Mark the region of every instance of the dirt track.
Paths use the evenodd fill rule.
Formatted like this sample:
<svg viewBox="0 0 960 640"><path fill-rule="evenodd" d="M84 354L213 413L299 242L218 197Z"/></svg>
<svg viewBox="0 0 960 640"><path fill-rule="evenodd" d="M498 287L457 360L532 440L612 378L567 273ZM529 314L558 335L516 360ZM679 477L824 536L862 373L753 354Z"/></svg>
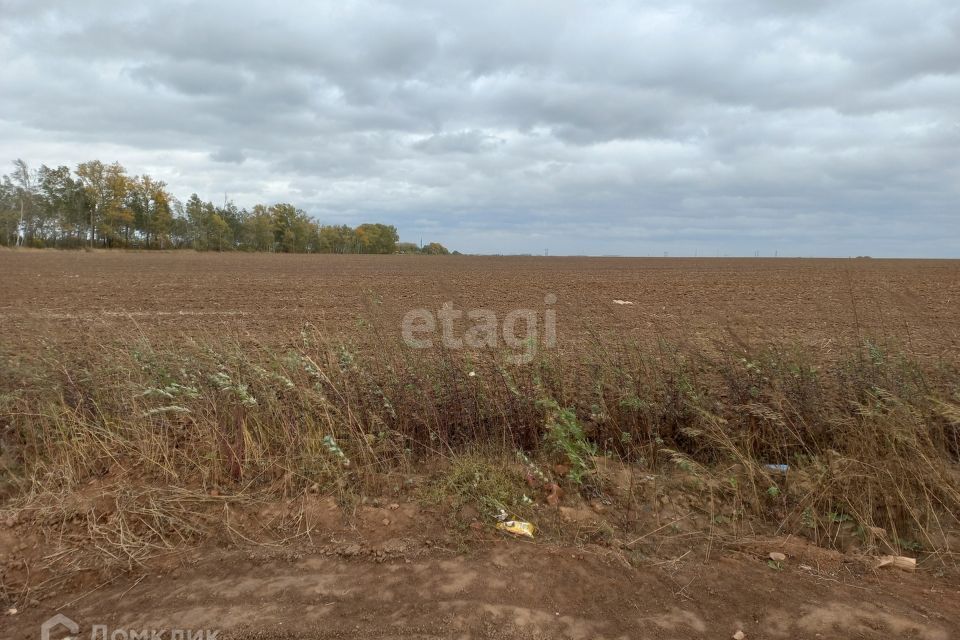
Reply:
<svg viewBox="0 0 960 640"><path fill-rule="evenodd" d="M409 310L422 307L435 312L448 300L461 310L488 308L502 315L516 307L543 311L546 294L557 295L558 348L573 350L591 335L614 335L628 341L652 342L660 336L701 345L738 339L753 343L774 340L810 346L827 355L862 338L896 336L918 356L960 355L960 261L878 260L564 258L368 256L167 253L0 251L0 323L5 341L68 340L91 331L108 338L112 330L124 326L149 336L205 333L270 342L288 339L308 322L333 335L359 342L399 338L401 317ZM630 301L632 305L614 305L614 298Z"/></svg>
<svg viewBox="0 0 960 640"><path fill-rule="evenodd" d="M616 525L625 513L572 500L557 509L539 507L535 519L541 528L534 540L508 537L475 511L457 524L414 500L374 499L345 512L332 497L306 495L288 502L219 510L229 532L201 547L175 547L131 568L43 571L51 552L47 531L24 523L0 529L0 550L6 550L8 577L24 574L11 566L32 566L36 585L20 593L17 615L0 616L0 637L33 640L42 622L59 612L80 623L80 638L89 638L93 625L105 625L112 631L144 630L217 630L223 639L336 638L492 638L659 639L730 638L741 629L748 639L906 638L948 640L960 634L960 583L950 559L927 555L915 573L875 568L876 556L831 551L794 536L724 533L724 528L698 526L680 506L680 494L672 493L671 505L659 514L641 507L630 532ZM254 545L262 524L304 517L309 526ZM83 535L83 524L64 529L67 540ZM770 562L770 552L784 553L784 562Z"/></svg>
<svg viewBox="0 0 960 640"><path fill-rule="evenodd" d="M106 625L111 629L217 629L222 637L267 638L730 638L739 629L749 638L912 638L947 640L960 631L960 591L928 576L888 573L858 575L843 567L801 569L798 565L815 560L793 558L782 571L774 571L748 552L715 554L711 561L658 562L633 569L606 550L504 540L484 545L464 555L438 549L389 557L384 561L317 554L290 555L217 551L192 555L182 568L160 574L132 574L96 590L86 589L47 599L34 609L5 620L11 638L34 639L41 621L59 610L81 623L81 637L87 637L92 624Z"/></svg>

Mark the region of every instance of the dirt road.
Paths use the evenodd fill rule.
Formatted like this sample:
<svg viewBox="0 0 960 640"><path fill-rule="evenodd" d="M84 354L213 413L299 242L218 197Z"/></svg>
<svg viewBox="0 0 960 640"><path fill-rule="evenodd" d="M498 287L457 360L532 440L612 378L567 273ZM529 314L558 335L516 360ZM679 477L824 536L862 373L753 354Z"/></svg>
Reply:
<svg viewBox="0 0 960 640"><path fill-rule="evenodd" d="M95 584L50 597L20 613L3 618L4 638L37 639L41 622L58 611L80 623L79 637L87 638L93 625L105 625L110 631L169 630L219 630L219 638L731 638L739 630L748 638L914 638L947 640L960 634L960 590L928 573L859 572L841 564L831 568L803 564L817 559L791 557L779 571L749 552L726 550L707 560L651 561L632 568L620 555L601 548L577 548L507 539L483 544L464 553L439 548L412 550L402 544L373 550L347 544L315 553L221 550L194 553L159 573L131 573L97 589Z"/></svg>

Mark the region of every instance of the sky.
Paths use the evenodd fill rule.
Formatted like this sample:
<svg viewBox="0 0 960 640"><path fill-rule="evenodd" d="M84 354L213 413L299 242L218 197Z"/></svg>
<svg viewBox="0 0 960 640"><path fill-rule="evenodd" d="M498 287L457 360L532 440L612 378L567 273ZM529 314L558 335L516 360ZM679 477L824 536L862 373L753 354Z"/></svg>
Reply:
<svg viewBox="0 0 960 640"><path fill-rule="evenodd" d="M227 197L241 206L291 202L326 224L381 222L397 225L403 241L438 241L461 252L616 255L751 255L960 257L960 5L954 0L869 0L538 1L254 2L0 0L0 161L74 165L86 160L120 161L132 174L147 173L165 181L182 201L194 192L219 204Z"/></svg>

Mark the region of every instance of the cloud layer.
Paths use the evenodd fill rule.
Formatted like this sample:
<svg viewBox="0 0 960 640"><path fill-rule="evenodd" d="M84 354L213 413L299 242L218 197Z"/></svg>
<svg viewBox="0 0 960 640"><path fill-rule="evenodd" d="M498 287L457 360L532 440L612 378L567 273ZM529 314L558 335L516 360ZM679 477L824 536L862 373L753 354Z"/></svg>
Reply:
<svg viewBox="0 0 960 640"><path fill-rule="evenodd" d="M424 2L250 3L169 1L142 4L0 0L0 157L52 164L98 158L165 179L182 199L194 191L218 202L226 194L242 206L282 200L296 203L326 223L381 221L397 224L404 239L433 238L464 251L649 255L720 254L959 256L960 227L960 8L951 0L882 1L704 0L700 2Z"/></svg>

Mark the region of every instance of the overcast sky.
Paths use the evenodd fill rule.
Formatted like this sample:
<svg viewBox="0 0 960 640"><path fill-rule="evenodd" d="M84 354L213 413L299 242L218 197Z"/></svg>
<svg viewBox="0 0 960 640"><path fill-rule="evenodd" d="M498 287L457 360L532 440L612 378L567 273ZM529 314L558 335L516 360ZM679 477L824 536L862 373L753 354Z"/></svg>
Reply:
<svg viewBox="0 0 960 640"><path fill-rule="evenodd" d="M403 240L437 240L462 251L569 254L678 255L819 255L960 256L960 4L955 0L728 0L629 2L399 0L395 2L159 2L0 0L0 159L72 165L88 159L119 160L132 173L146 172L167 182L181 200L192 192L221 203L225 193L241 207L287 200L327 223L387 222L398 226Z"/></svg>

